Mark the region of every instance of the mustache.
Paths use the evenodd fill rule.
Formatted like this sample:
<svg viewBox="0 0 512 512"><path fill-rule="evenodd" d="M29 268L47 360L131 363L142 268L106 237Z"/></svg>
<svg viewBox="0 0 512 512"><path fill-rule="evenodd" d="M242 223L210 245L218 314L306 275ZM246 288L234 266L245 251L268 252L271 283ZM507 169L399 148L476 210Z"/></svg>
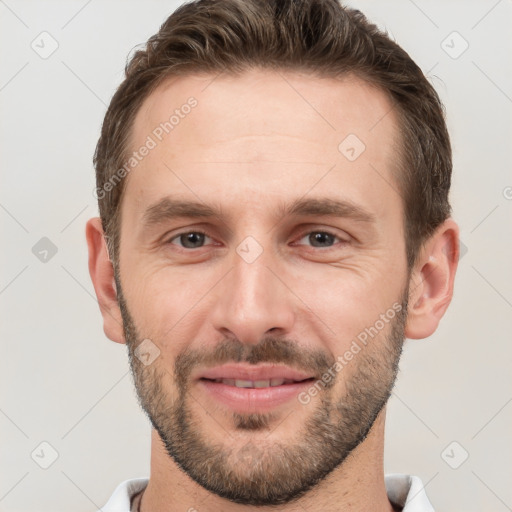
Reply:
<svg viewBox="0 0 512 512"><path fill-rule="evenodd" d="M257 344L247 344L233 338L226 339L219 343L211 352L207 352L203 349L188 349L178 355L175 361L174 377L179 386L185 389L189 380L190 373L198 366L207 367L218 366L228 363L246 363L254 365L261 363L274 363L283 364L304 372L312 373L319 378L335 364L335 357L320 350L312 350L304 348L296 341L269 336L264 338Z"/></svg>

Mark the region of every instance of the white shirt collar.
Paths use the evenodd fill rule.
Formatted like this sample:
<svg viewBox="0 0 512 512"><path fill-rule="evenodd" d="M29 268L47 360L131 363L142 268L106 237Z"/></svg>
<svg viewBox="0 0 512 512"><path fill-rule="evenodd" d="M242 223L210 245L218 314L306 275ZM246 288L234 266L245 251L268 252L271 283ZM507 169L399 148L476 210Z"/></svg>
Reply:
<svg viewBox="0 0 512 512"><path fill-rule="evenodd" d="M412 475L398 474L389 474L385 476L385 483L388 497L393 503L403 507L402 512L435 512L426 494L424 487L420 478Z"/></svg>
<svg viewBox="0 0 512 512"><path fill-rule="evenodd" d="M395 504L403 507L402 512L435 512L427 496L423 485L419 477L410 475L400 474L389 474L385 476L385 483L388 496L390 500ZM106 505L101 508L98 512L130 512L130 503L132 497L146 487L149 480L148 478L143 477L127 480L119 484Z"/></svg>

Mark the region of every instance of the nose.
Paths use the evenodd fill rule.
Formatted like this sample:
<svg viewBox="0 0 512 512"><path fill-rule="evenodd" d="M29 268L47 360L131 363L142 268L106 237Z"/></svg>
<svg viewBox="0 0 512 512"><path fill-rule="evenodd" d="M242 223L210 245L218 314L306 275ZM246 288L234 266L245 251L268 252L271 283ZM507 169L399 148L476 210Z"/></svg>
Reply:
<svg viewBox="0 0 512 512"><path fill-rule="evenodd" d="M214 327L226 337L234 337L244 344L256 344L266 335L284 336L290 333L294 323L295 314L294 310L293 295L278 272L273 269L272 258L266 256L265 251L258 259L250 263L246 261L236 253L233 258L233 268L221 281L216 288L216 294L212 320Z"/></svg>

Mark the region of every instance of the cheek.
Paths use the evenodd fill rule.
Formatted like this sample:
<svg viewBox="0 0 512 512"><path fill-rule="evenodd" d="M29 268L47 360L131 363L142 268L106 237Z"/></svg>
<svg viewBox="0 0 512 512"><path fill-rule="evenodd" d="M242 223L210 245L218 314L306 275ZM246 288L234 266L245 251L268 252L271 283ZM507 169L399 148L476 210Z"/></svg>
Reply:
<svg viewBox="0 0 512 512"><path fill-rule="evenodd" d="M355 326L359 326L370 320L376 318L390 306L394 297L391 286L384 286L379 278L370 274L360 275L351 272L337 269L330 272L328 276L321 280L321 275L306 279L303 276L297 280L294 289L308 307L327 323L332 323L332 329L338 333L339 329L352 330Z"/></svg>
<svg viewBox="0 0 512 512"><path fill-rule="evenodd" d="M167 268L152 272L146 268L145 273L136 279L133 273L128 302L140 333L146 337L156 341L164 354L172 359L187 347L190 341L192 333L197 332L197 326L204 323L204 308L201 304L208 304L207 291L212 288L212 284L208 285L207 277L196 274L186 273L175 268Z"/></svg>
<svg viewBox="0 0 512 512"><path fill-rule="evenodd" d="M392 305L397 306L400 291L396 279L389 285L384 285L381 278L367 275L365 279L338 270L338 278L325 281L320 286L318 280L299 280L300 288L297 288L297 295L305 298L306 307L303 312L309 333L312 326L319 341L323 340L325 349L336 358L342 357L344 376L341 381L350 376L361 360L360 355L367 352L365 344L382 339L390 333L390 320L396 315ZM384 322L381 315L385 316Z"/></svg>
<svg viewBox="0 0 512 512"><path fill-rule="evenodd" d="M165 316L173 317L179 314L181 310L191 307L196 296L204 286L204 279L195 272L187 272L179 268L173 267L168 264L155 266L147 262L135 269L129 276L130 285L129 289L131 298L143 315L147 315L153 318L158 317L165 312Z"/></svg>

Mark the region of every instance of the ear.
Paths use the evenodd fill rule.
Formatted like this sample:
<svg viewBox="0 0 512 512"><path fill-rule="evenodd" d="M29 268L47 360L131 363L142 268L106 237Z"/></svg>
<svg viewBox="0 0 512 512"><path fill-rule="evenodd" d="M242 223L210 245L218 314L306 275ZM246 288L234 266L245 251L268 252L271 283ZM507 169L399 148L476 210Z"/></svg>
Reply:
<svg viewBox="0 0 512 512"><path fill-rule="evenodd" d="M110 340L120 343L125 343L122 317L117 299L117 293L114 278L114 271L112 262L110 260L100 217L90 218L86 225L86 236L89 254L88 266L103 319L104 332Z"/></svg>
<svg viewBox="0 0 512 512"><path fill-rule="evenodd" d="M413 339L423 339L434 333L452 298L454 281L459 257L459 229L457 225L452 219L448 219L436 229L434 233L425 243L422 247L412 270L409 286L409 297L408 316L405 331L405 337Z"/></svg>

